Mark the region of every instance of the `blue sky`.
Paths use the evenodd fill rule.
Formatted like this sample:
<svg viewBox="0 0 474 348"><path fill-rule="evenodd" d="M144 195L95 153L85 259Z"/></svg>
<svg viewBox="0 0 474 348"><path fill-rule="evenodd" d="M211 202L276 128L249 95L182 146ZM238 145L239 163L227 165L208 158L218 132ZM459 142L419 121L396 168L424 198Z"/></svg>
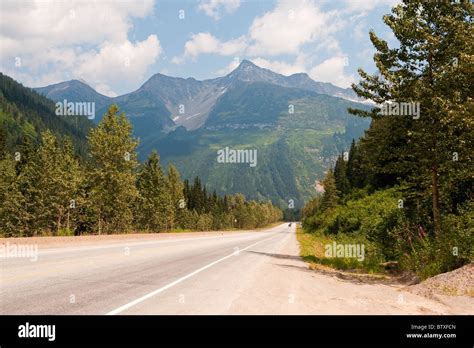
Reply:
<svg viewBox="0 0 474 348"><path fill-rule="evenodd" d="M392 0L290 0L286 1L254 0L169 0L111 1L107 0L37 1L19 1L7 0L0 3L0 70L32 88L72 79L82 79L103 94L112 96L127 93L136 89L152 75L158 72L172 76L206 79L224 75L237 66L242 59L248 59L258 65L286 75L298 72L307 72L313 79L345 87L357 80L357 68L361 67L374 72L372 57L374 51L368 37L368 31L372 29L394 46L394 38L382 21L382 17L398 1Z"/></svg>

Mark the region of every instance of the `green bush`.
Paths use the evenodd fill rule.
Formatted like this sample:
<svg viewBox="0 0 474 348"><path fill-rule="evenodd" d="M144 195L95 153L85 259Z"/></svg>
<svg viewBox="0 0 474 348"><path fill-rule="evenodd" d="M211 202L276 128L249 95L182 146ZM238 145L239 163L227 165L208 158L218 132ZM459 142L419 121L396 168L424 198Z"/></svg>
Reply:
<svg viewBox="0 0 474 348"><path fill-rule="evenodd" d="M343 244L364 244L366 256L364 262L360 263L353 259L336 258L326 259L320 256L315 258L317 262L343 269L360 268L370 271L380 270L380 263L387 261L398 261L399 269L413 272L423 279L458 268L472 260L474 253L474 202L470 202L461 207L458 214L443 215L442 231L437 235L433 234L430 220L426 218L415 224L416 219L405 214L406 209L399 208L398 203L402 195L402 188L395 187L389 189L381 190L369 195L363 195L364 190L359 190L355 192L351 199L342 204L328 210L315 209L314 214L305 218L304 223L305 230L315 233L319 241L324 236L324 240L333 241ZM403 202L408 205L409 199Z"/></svg>
<svg viewBox="0 0 474 348"><path fill-rule="evenodd" d="M59 236L73 236L74 234L74 230L66 228L62 228L58 230L54 235Z"/></svg>
<svg viewBox="0 0 474 348"><path fill-rule="evenodd" d="M382 270L380 265L383 260L383 256L380 252L376 244L367 240L364 236L359 235L337 234L327 235L321 232L315 232L311 233L298 233L298 237L301 247L301 255L306 261L325 265L339 269L348 270L362 270L371 273L378 272ZM346 244L358 244L364 247L364 259L360 260L354 257L328 257L325 253L326 245L332 245L335 241L337 245Z"/></svg>
<svg viewBox="0 0 474 348"><path fill-rule="evenodd" d="M357 199L346 201L344 205L339 205L332 209L319 210L313 215L306 218L304 224L306 230L315 231L319 238L325 235L329 242L334 241L339 244L360 244L365 246L365 258L363 262L350 258L318 258L318 262L342 269L364 269L370 272L374 272L382 270L380 264L388 260L393 260L396 253L394 249L394 241L387 232L395 227L403 217L403 209L398 208L398 201L401 195L398 187L380 191L367 196L365 190L357 190L352 197Z"/></svg>
<svg viewBox="0 0 474 348"><path fill-rule="evenodd" d="M451 214L444 217L443 222L442 230L439 235L435 235L425 232L422 226L416 226L406 223L395 228L391 231L391 235L397 240L396 247L398 252L401 268L415 272L422 280L440 273L447 272L460 267L470 262L474 255L474 215L473 202L471 202L460 209L460 215Z"/></svg>
<svg viewBox="0 0 474 348"><path fill-rule="evenodd" d="M199 231L203 231L210 230L212 226L213 219L211 214L200 214L198 218L196 224L196 229Z"/></svg>
<svg viewBox="0 0 474 348"><path fill-rule="evenodd" d="M383 255L390 260L394 255L393 246L394 242L386 232L396 227L403 218L403 209L398 208L398 201L401 196L398 187L386 190L377 192L371 195L355 200L348 201L345 205L340 205L331 210L321 211L306 220L306 224L309 230L319 230L327 234L341 234L360 235L365 237L369 241L378 245Z"/></svg>

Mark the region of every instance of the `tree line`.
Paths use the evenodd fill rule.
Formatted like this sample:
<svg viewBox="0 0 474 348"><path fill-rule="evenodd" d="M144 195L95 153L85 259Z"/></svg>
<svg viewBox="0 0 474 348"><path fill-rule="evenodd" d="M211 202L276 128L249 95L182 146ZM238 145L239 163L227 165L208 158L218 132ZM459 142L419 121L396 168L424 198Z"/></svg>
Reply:
<svg viewBox="0 0 474 348"><path fill-rule="evenodd" d="M307 230L346 233L353 236L364 234L369 241L375 241L385 260L398 260L403 266L428 276L455 268L470 261L473 255L474 235L474 178L473 174L474 136L473 100L474 76L471 8L469 3L404 1L384 17L384 21L391 29L399 42L399 47L392 48L372 31L369 36L376 50L374 58L378 71L372 75L359 68L361 81L352 88L361 97L378 103L371 111L350 109L352 114L373 119L370 126L359 142L353 142L348 154L341 154L332 170L328 171L323 182L325 193L308 202L302 212ZM380 111L386 104L408 103L419 103L419 117L382 115ZM371 197L379 203L369 212L358 203L370 204ZM350 216L348 209L360 209L358 217ZM377 220L377 215L384 216L383 222Z"/></svg>
<svg viewBox="0 0 474 348"><path fill-rule="evenodd" d="M241 194L218 196L215 192L209 193L198 177L191 184L186 180L182 181L178 170L171 164L164 173L157 152L152 152L144 163L140 165L137 159L136 149L139 143L132 135L132 127L124 113L120 113L117 105L112 105L96 128L91 129L87 139L88 155L83 159L75 153L71 138L58 136L49 130L42 131L40 145L25 140L13 154L6 150L0 151L0 233L5 236L66 235L94 233L123 233L135 231L156 232L180 229L203 230L233 228L255 228L280 220L283 213L269 202L247 201Z"/></svg>

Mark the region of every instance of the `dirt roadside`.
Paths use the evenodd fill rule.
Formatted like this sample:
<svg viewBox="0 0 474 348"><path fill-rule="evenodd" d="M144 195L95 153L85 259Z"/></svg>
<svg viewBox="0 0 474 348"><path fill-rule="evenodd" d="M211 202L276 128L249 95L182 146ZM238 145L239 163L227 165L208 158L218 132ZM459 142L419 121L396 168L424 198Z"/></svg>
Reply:
<svg viewBox="0 0 474 348"><path fill-rule="evenodd" d="M250 285L240 294L228 312L234 314L342 314L474 314L473 298L466 295L457 296L438 295L427 297L421 289L425 289L427 285L423 283L416 285L409 285L370 278L370 280L341 275L339 271L318 270L310 269L309 265L299 257L300 247L294 232L281 247L272 254L269 254L265 263L259 269ZM468 268L467 274L472 282L472 268ZM464 271L458 271L464 275Z"/></svg>

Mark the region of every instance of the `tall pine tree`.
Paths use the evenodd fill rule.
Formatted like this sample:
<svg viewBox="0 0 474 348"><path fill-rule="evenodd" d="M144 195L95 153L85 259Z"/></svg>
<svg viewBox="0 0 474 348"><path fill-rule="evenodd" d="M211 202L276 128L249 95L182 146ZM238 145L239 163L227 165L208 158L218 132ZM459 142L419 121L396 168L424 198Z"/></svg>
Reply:
<svg viewBox="0 0 474 348"><path fill-rule="evenodd" d="M343 155L339 156L335 164L334 171L335 182L339 197L341 198L345 195L349 193L350 189L350 185L349 181L347 177L347 168L346 162L343 157Z"/></svg>
<svg viewBox="0 0 474 348"><path fill-rule="evenodd" d="M337 205L338 201L338 196L337 192L336 183L333 171L330 169L327 173L322 183L324 188L324 192L321 203L321 209L325 210L333 208Z"/></svg>
<svg viewBox="0 0 474 348"><path fill-rule="evenodd" d="M94 210L96 217L96 228L99 233L106 232L124 232L130 229L133 219L133 203L137 198L136 180L137 156L135 151L138 143L132 136L132 126L123 113L119 114L119 110L116 105L112 105L96 128L92 129L89 136L90 160L88 175L88 180L90 184L90 208Z"/></svg>
<svg viewBox="0 0 474 348"><path fill-rule="evenodd" d="M143 166L138 175L137 182L137 187L139 192L137 208L137 220L139 228L149 231L156 232L169 229L173 222L173 217L174 213L172 197L169 188L168 179L163 175L159 160L159 156L156 151L153 151Z"/></svg>
<svg viewBox="0 0 474 348"><path fill-rule="evenodd" d="M379 135L378 153L386 163L385 170L388 175L403 176L403 180L412 188L410 194L421 201L427 194L431 197L431 211L433 231L439 233L441 226L441 188L447 186L446 181L454 177L462 181L469 180L466 176L466 169L471 165L473 158L473 134L474 119L469 116L473 109L472 90L474 90L472 57L474 52L472 36L471 12L472 8L469 2L458 3L439 1L428 2L419 0L413 1L404 0L401 4L393 8L391 14L384 16L384 21L391 29L399 42L399 47L390 48L387 42L371 31L370 38L377 51L374 58L378 70L377 74L371 75L360 69L362 80L359 85L352 85L358 96L370 99L379 104L391 103L419 103L420 107L419 117L381 116L378 108L368 112L360 110L349 111L362 116L370 116L375 120L374 125L378 123L384 124L384 134ZM453 160L454 153L458 154L460 159L456 164Z"/></svg>
<svg viewBox="0 0 474 348"><path fill-rule="evenodd" d="M24 196L26 200L26 209L33 218L29 222L29 226L33 234L40 233L43 231L50 231L57 234L70 227L68 217L68 213L71 203L76 197L77 191L81 181L81 175L78 162L74 157L73 149L71 142L67 139L60 143L53 133L48 130L41 134L42 145L37 149L35 156L31 156L25 167L24 173L21 177L21 181L23 182ZM69 230L68 233L73 232Z"/></svg>
<svg viewBox="0 0 474 348"><path fill-rule="evenodd" d="M183 213L186 207L186 203L183 192L184 188L183 182L181 180L179 172L175 166L169 165L167 177L168 177L169 188L174 212L173 216L174 218L172 222L171 228L173 228L177 225L182 225L183 221Z"/></svg>

